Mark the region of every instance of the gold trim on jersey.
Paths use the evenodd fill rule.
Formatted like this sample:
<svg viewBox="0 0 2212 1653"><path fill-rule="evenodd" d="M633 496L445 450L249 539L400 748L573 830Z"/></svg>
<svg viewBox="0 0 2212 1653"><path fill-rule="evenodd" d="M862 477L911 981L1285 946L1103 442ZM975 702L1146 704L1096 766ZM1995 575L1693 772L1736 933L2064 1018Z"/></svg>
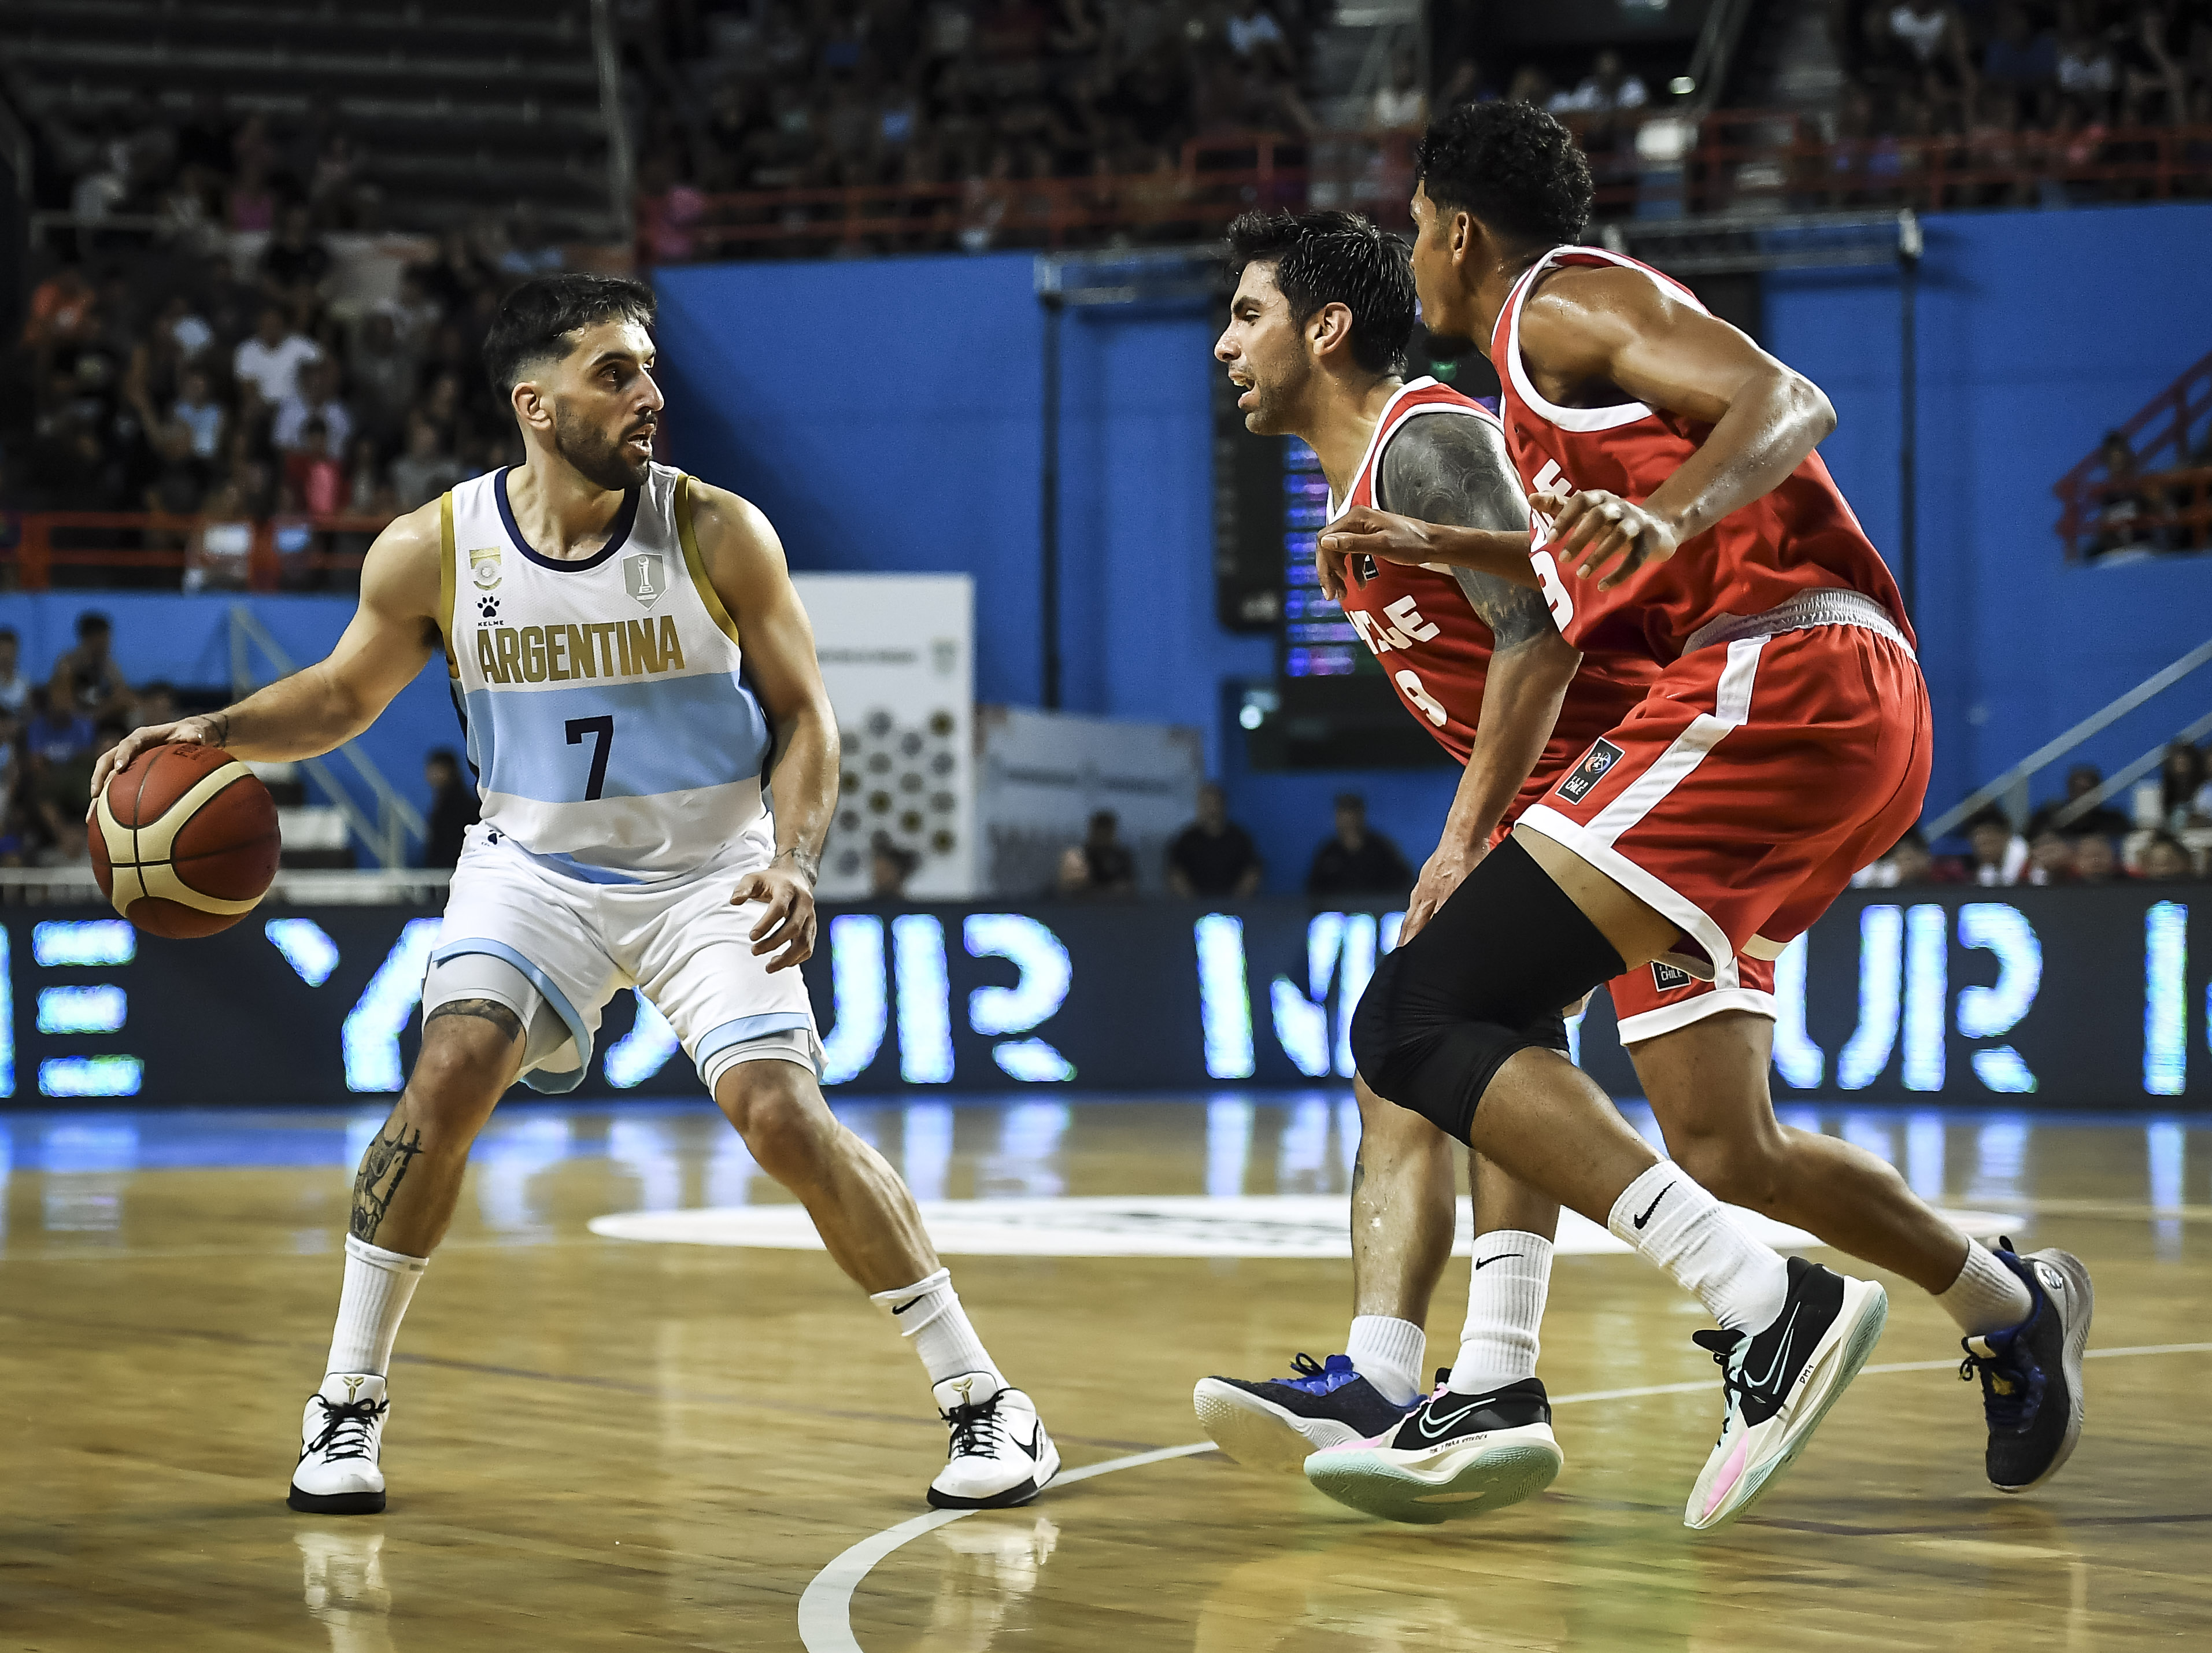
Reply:
<svg viewBox="0 0 2212 1653"><path fill-rule="evenodd" d="M453 494L449 490L441 496L440 627L451 678L459 679L459 671L453 641L456 599L456 567L457 556Z"/></svg>
<svg viewBox="0 0 2212 1653"><path fill-rule="evenodd" d="M732 642L741 646L738 628L705 571L695 533L690 489L693 479L688 473L679 476L675 484L672 514L686 568L710 617Z"/></svg>

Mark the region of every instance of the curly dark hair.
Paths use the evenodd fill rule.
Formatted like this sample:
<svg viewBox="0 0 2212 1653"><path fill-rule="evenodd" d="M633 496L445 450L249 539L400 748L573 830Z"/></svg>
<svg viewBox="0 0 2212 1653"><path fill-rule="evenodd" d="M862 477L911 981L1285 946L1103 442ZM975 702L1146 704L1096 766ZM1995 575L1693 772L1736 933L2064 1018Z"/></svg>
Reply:
<svg viewBox="0 0 2212 1653"><path fill-rule="evenodd" d="M1228 228L1232 277L1253 262L1273 264L1276 284L1285 297L1293 321L1301 326L1328 302L1342 302L1352 313L1350 345L1357 365L1371 374L1402 374L1418 306L1407 246L1362 216L1339 211L1291 212L1254 210L1241 215Z"/></svg>
<svg viewBox="0 0 2212 1653"><path fill-rule="evenodd" d="M1568 130L1549 113L1524 103L1503 101L1454 107L1431 122L1416 153L1416 176L1437 206L1468 211L1504 240L1550 245L1578 242L1584 234L1593 204L1594 185L1588 161Z"/></svg>

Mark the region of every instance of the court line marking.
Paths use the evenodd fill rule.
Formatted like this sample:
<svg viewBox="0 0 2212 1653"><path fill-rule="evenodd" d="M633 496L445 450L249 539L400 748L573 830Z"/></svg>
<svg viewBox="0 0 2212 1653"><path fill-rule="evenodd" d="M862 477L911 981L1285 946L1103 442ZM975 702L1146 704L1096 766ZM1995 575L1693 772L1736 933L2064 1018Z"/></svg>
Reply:
<svg viewBox="0 0 2212 1653"><path fill-rule="evenodd" d="M833 1559L806 1586L798 1607L798 1631L805 1653L864 1653L850 1625L851 1600L858 1586L877 1564L915 1538L981 1510L945 1509L910 1519L854 1544ZM1050 1485L1055 1488L1096 1476L1218 1449L1209 1440L1131 1455L1061 1472ZM1552 1399L1552 1407L1705 1391L1714 1387L1710 1378L1692 1382L1581 1393ZM2090 1349L2084 1358L2107 1358L2212 1352L2212 1341ZM1959 1362L1948 1359L1866 1365L1860 1376L1956 1370Z"/></svg>

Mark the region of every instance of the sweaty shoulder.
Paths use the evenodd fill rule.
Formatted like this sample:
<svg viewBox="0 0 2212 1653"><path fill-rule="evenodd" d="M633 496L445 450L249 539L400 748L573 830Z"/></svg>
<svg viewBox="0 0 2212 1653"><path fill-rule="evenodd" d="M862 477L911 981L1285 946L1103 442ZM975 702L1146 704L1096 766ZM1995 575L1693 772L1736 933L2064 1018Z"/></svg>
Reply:
<svg viewBox="0 0 2212 1653"><path fill-rule="evenodd" d="M750 501L730 491L702 482L694 476L687 484L693 532L702 556L712 572L718 565L734 568L759 556L770 556L779 567L784 561L781 543L766 514Z"/></svg>
<svg viewBox="0 0 2212 1653"><path fill-rule="evenodd" d="M444 542L440 501L434 500L391 521L377 537L363 562L361 591L363 605L392 616L417 616L434 622L441 617L441 582Z"/></svg>
<svg viewBox="0 0 2212 1653"><path fill-rule="evenodd" d="M1574 378L1603 372L1617 350L1635 337L1667 325L1680 316L1701 314L1642 270L1622 266L1581 264L1560 267L1547 273L1522 304L1520 325L1521 354L1532 370Z"/></svg>

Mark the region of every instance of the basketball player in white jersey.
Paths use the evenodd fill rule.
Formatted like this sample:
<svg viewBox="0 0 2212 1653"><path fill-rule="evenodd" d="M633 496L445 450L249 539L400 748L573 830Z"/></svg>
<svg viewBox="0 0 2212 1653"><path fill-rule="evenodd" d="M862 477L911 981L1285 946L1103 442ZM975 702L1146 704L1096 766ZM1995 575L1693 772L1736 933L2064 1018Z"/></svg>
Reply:
<svg viewBox="0 0 2212 1653"><path fill-rule="evenodd" d="M874 1150L834 1119L818 1086L822 1052L800 971L816 936L812 887L836 800L840 744L804 613L773 528L749 502L652 461L658 413L651 289L623 278L568 274L526 283L507 301L483 346L493 388L511 404L529 453L526 465L480 477L390 525L367 556L357 612L329 658L223 712L137 731L100 763L93 790L148 746L165 741L217 745L247 761L297 761L354 738L442 648L482 797L424 985L422 1048L404 1094L358 1169L338 1318L321 1387L307 1401L290 1507L330 1514L381 1511L387 1366L404 1309L456 1207L471 1142L518 1076L539 1091L566 1091L583 1079L603 1006L630 986L661 1012L757 1162L804 1202L833 1258L916 1347L951 1436L948 1462L927 1494L940 1509L1025 1504L1056 1474L1060 1460L1028 1396L1006 1382L972 1328L905 1186Z"/></svg>

